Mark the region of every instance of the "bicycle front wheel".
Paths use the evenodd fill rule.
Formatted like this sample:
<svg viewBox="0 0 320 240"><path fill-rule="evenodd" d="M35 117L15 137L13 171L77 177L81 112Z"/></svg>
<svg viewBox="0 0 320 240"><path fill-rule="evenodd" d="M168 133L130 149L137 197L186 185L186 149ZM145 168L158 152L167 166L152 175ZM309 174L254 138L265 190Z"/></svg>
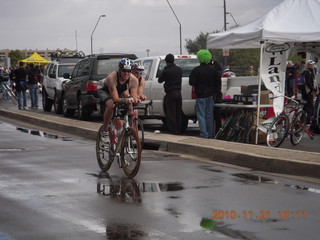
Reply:
<svg viewBox="0 0 320 240"><path fill-rule="evenodd" d="M290 132L290 140L292 144L293 145L297 145L302 139L305 132L306 122L306 114L304 110L300 110L294 117L292 121L292 124Z"/></svg>
<svg viewBox="0 0 320 240"><path fill-rule="evenodd" d="M126 131L125 136L122 142L120 155L121 157L121 164L124 171L127 176L127 177L131 178L135 177L138 172L140 166L141 160L141 144L138 136L135 130L131 128L130 129Z"/></svg>
<svg viewBox="0 0 320 240"><path fill-rule="evenodd" d="M102 125L99 130L97 135L96 142L96 156L98 163L99 166L102 171L107 171L110 169L112 162L112 160L109 153L110 153L111 146L110 135L110 131L105 132L103 126L104 125Z"/></svg>
<svg viewBox="0 0 320 240"><path fill-rule="evenodd" d="M288 132L289 128L289 120L287 116L282 114L280 115L274 119L267 131L267 145L270 147L279 147L283 142Z"/></svg>
<svg viewBox="0 0 320 240"><path fill-rule="evenodd" d="M144 141L144 128L142 122L140 118L134 117L136 118L133 118L131 123L131 127L136 130L136 132L139 137L141 145L141 149L143 149Z"/></svg>

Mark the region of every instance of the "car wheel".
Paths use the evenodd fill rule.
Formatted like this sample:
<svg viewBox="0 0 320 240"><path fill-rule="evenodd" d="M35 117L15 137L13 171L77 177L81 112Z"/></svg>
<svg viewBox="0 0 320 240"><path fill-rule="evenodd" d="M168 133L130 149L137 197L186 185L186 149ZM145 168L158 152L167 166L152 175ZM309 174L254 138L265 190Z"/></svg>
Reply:
<svg viewBox="0 0 320 240"><path fill-rule="evenodd" d="M63 112L63 104L60 98L60 101L55 93L53 104L54 106L55 113L60 114Z"/></svg>
<svg viewBox="0 0 320 240"><path fill-rule="evenodd" d="M47 94L43 89L42 96L42 100L43 110L49 112L51 111L52 106L53 102L52 100L48 98Z"/></svg>
<svg viewBox="0 0 320 240"><path fill-rule="evenodd" d="M67 103L65 98L63 94L62 96L62 101L63 105L62 110L64 117L72 117L74 114L75 110L73 109L71 109L67 108Z"/></svg>
<svg viewBox="0 0 320 240"><path fill-rule="evenodd" d="M83 101L81 100L81 96L79 96L78 101L78 114L79 114L78 116L80 120L88 120L90 118L91 112L86 111L85 107L83 105Z"/></svg>

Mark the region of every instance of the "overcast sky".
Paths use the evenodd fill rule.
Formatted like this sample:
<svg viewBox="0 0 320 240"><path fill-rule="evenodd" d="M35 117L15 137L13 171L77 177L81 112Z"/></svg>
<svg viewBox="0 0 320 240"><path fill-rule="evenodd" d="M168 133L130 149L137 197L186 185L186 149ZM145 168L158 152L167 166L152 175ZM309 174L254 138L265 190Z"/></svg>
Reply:
<svg viewBox="0 0 320 240"><path fill-rule="evenodd" d="M91 35L100 15L105 14L106 18L101 18L93 35L93 53L110 52L126 52L135 53L140 57L147 56L146 49L150 49L150 55L164 55L168 53L179 54L180 50L179 31L179 25L166 0L31 0L0 0L1 6L0 23L0 49L49 49L64 48L81 50L90 55L91 43ZM212 32L217 30L221 31L224 25L223 18L223 0L168 0L181 23L182 29L182 38L183 54L187 53L184 47L186 39L194 39L202 32ZM263 15L284 0L226 0L227 12L230 12L239 25L247 24ZM228 26L234 25L234 20L227 14Z"/></svg>

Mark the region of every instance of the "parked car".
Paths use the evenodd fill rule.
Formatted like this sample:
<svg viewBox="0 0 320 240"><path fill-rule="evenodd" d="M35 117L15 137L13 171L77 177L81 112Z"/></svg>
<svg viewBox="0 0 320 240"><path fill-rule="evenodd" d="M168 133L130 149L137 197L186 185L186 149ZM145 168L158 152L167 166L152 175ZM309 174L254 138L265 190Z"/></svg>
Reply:
<svg viewBox="0 0 320 240"><path fill-rule="evenodd" d="M62 88L62 82L67 81L63 77L64 74L67 73L71 74L76 64L81 58L61 58L54 61L49 62L45 70L43 78L42 87L42 102L44 111L51 111L53 105L56 113L62 113L62 102L60 97Z"/></svg>
<svg viewBox="0 0 320 240"><path fill-rule="evenodd" d="M129 58L133 60L137 58L135 54L111 53L101 54L91 55L80 61L76 65L73 71L70 79L63 84L61 98L63 101L63 113L65 117L73 116L76 111L78 111L78 117L82 120L86 120L90 118L91 114L95 111L100 111L100 100L97 94L97 91L103 79L112 72L118 69L118 64L121 58ZM69 74L65 74L66 80L70 77Z"/></svg>
<svg viewBox="0 0 320 240"><path fill-rule="evenodd" d="M148 103L142 111L139 111L139 118L151 118L158 119L162 120L165 125L165 105L164 98L165 94L164 90L163 83L158 83L158 79L166 65L165 56L155 56L153 57L147 57L135 60L135 62L141 62L144 66L145 70L143 75L146 81L144 93L147 97ZM189 84L189 76L193 68L199 65L198 58L194 55L175 55L175 64L181 67L183 73L182 80L182 108L183 112L182 123L182 131L185 131L188 125L189 119L196 121L195 99L195 95L192 91L192 88Z"/></svg>

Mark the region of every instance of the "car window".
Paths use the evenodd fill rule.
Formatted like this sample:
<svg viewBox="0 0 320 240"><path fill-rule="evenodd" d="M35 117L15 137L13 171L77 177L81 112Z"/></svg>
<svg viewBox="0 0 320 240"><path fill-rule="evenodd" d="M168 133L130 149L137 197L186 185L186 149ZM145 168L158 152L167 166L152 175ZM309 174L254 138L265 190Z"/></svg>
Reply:
<svg viewBox="0 0 320 240"><path fill-rule="evenodd" d="M57 65L55 63L52 71L52 74L56 75L57 67Z"/></svg>
<svg viewBox="0 0 320 240"><path fill-rule="evenodd" d="M58 70L58 77L64 77L62 76L66 73L69 73L71 76L73 69L76 67L73 65L59 65Z"/></svg>
<svg viewBox="0 0 320 240"><path fill-rule="evenodd" d="M44 72L44 76L45 74L47 77L49 69L50 68L52 64L50 62L46 67Z"/></svg>
<svg viewBox="0 0 320 240"><path fill-rule="evenodd" d="M48 71L48 75L52 74L53 73L53 69L55 65L55 64L52 63L49 67Z"/></svg>
<svg viewBox="0 0 320 240"><path fill-rule="evenodd" d="M91 64L91 60L83 60L81 64L78 71L77 76L78 77L88 76L90 73L91 67L90 69Z"/></svg>
<svg viewBox="0 0 320 240"><path fill-rule="evenodd" d="M197 59L175 59L174 63L182 69L182 77L189 77L190 74L193 68L194 68L197 66L199 66L199 63ZM165 60L161 60L159 65L157 73L157 77L159 78L166 65L166 64Z"/></svg>
<svg viewBox="0 0 320 240"><path fill-rule="evenodd" d="M77 64L73 70L72 75L71 79L72 78L78 77L77 76L77 75L81 62L77 63Z"/></svg>
<svg viewBox="0 0 320 240"><path fill-rule="evenodd" d="M145 80L149 80L151 68L152 66L153 60L145 60L143 63L144 67L144 71L143 76Z"/></svg>
<svg viewBox="0 0 320 240"><path fill-rule="evenodd" d="M94 69L94 75L101 75L106 76L112 72L117 70L120 59L98 59L97 62L96 69Z"/></svg>

